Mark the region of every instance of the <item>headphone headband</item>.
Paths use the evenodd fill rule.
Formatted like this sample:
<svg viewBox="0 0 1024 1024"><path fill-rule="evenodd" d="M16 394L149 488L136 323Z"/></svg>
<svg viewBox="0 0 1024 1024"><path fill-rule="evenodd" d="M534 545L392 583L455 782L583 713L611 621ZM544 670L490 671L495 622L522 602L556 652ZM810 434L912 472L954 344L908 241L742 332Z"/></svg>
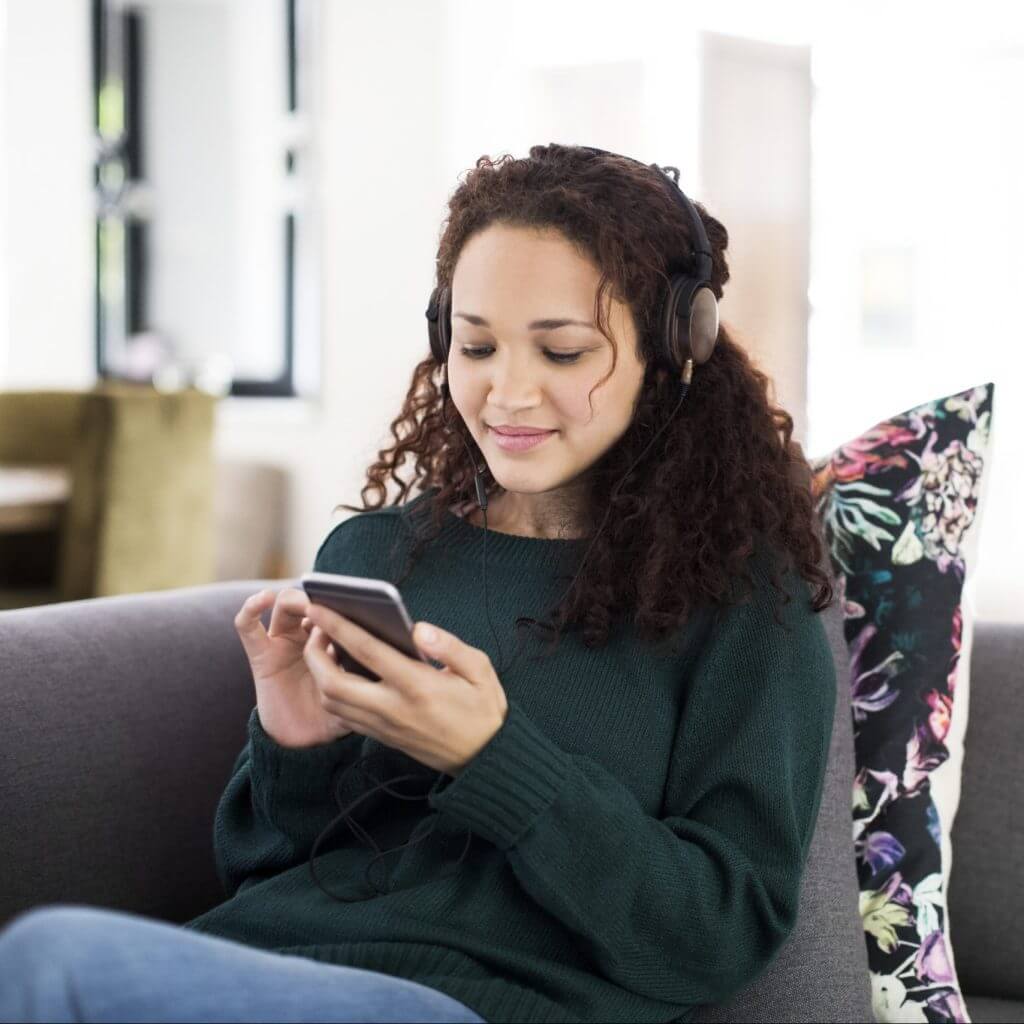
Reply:
<svg viewBox="0 0 1024 1024"><path fill-rule="evenodd" d="M710 243L699 214L678 184L678 168L663 169L657 164L646 165L634 158L589 146L574 147L589 154L619 157L654 171L669 190L672 199L685 211L693 229L694 240L691 245L696 264L693 270L674 274L662 301L659 317L660 327L656 337L660 359L677 374L685 375L687 384L693 363L702 364L710 358L718 338L719 322L717 302L710 285L713 264ZM451 335L450 314L451 295L448 288L438 286L432 293L425 313L432 352L439 365L447 361ZM666 170L675 172L674 176L667 175Z"/></svg>
<svg viewBox="0 0 1024 1024"><path fill-rule="evenodd" d="M675 167L662 167L655 163L647 165L632 157L589 146L577 147L592 154L612 156L624 159L657 172L658 178L665 184L672 198L687 214L695 235L694 254L697 260L695 276L706 282L710 281L712 265L711 247L702 221L695 208L678 184L679 170ZM674 171L675 175L669 176L666 171Z"/></svg>

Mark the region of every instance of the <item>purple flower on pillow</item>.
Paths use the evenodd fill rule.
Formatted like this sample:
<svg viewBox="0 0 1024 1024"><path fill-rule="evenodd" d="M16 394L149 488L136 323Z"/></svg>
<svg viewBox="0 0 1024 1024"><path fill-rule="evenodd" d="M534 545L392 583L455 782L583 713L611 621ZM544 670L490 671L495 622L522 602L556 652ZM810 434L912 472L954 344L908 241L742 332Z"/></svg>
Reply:
<svg viewBox="0 0 1024 1024"><path fill-rule="evenodd" d="M876 665L863 666L864 649L877 632L876 628L867 623L857 634L849 648L851 669L851 698L854 720L861 721L870 713L882 710L899 697L899 691L890 687L889 682L899 671L899 663L902 657L900 651L893 651Z"/></svg>
<svg viewBox="0 0 1024 1024"><path fill-rule="evenodd" d="M889 832L879 831L868 836L863 846L861 853L863 859L870 867L873 874L877 874L880 870L896 866L903 857L905 850L901 842Z"/></svg>
<svg viewBox="0 0 1024 1024"><path fill-rule="evenodd" d="M926 936L918 950L916 957L917 976L924 980L933 981L949 982L953 980L953 973L947 952L945 940L941 929L936 929Z"/></svg>

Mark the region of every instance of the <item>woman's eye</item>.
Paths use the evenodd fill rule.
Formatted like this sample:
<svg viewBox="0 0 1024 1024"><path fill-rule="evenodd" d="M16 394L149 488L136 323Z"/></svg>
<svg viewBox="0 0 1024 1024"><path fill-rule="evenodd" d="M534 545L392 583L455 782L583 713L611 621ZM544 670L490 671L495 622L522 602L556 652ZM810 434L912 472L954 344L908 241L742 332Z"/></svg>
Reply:
<svg viewBox="0 0 1024 1024"><path fill-rule="evenodd" d="M576 362L583 353L582 352L572 353L557 353L544 349L545 354L551 361L564 364ZM473 348L462 346L460 351L467 356L476 359L484 358L492 350L490 346L486 346Z"/></svg>

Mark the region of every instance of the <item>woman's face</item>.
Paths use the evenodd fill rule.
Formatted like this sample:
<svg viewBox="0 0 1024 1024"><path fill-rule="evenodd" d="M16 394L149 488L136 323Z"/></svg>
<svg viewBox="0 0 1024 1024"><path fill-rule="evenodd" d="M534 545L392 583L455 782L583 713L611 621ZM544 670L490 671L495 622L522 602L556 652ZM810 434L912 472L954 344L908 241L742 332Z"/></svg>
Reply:
<svg viewBox="0 0 1024 1024"><path fill-rule="evenodd" d="M469 239L457 260L452 282L452 335L447 374L452 399L485 457L495 479L504 490L526 495L557 491L585 472L620 438L630 424L643 379L644 365L638 360L636 328L628 306L612 299L608 324L619 349L614 374L592 393L592 413L587 394L612 367L613 347L595 327L534 322L571 319L591 324L600 272L558 232L494 224ZM498 444L492 426L537 427L555 431L540 443L525 451L509 451Z"/></svg>

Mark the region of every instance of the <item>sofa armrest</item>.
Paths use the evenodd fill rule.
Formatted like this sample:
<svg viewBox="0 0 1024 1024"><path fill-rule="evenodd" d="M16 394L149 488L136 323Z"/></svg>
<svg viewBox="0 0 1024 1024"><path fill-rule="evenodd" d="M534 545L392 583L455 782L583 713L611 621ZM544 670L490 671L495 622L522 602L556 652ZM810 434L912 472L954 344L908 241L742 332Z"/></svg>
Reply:
<svg viewBox="0 0 1024 1024"><path fill-rule="evenodd" d="M215 809L235 759L246 742L246 723L255 701L251 672L232 620L247 596L265 587L280 590L296 581L259 579L81 600L0 612L0 721L5 729L0 751L0 792L5 827L0 831L0 860L6 874L0 892L0 926L16 914L41 904L75 902L134 912L173 922L188 921L223 899L212 858L212 825Z"/></svg>
<svg viewBox="0 0 1024 1024"><path fill-rule="evenodd" d="M1020 793L1024 771L1024 747L1021 743L1021 727L1024 722L1024 622L975 621L970 664L970 683L959 807L951 829L952 857L948 898L949 928L961 990L968 994L968 1011L976 1020L989 1019L976 1015L969 994L1024 1001L1024 820Z"/></svg>

